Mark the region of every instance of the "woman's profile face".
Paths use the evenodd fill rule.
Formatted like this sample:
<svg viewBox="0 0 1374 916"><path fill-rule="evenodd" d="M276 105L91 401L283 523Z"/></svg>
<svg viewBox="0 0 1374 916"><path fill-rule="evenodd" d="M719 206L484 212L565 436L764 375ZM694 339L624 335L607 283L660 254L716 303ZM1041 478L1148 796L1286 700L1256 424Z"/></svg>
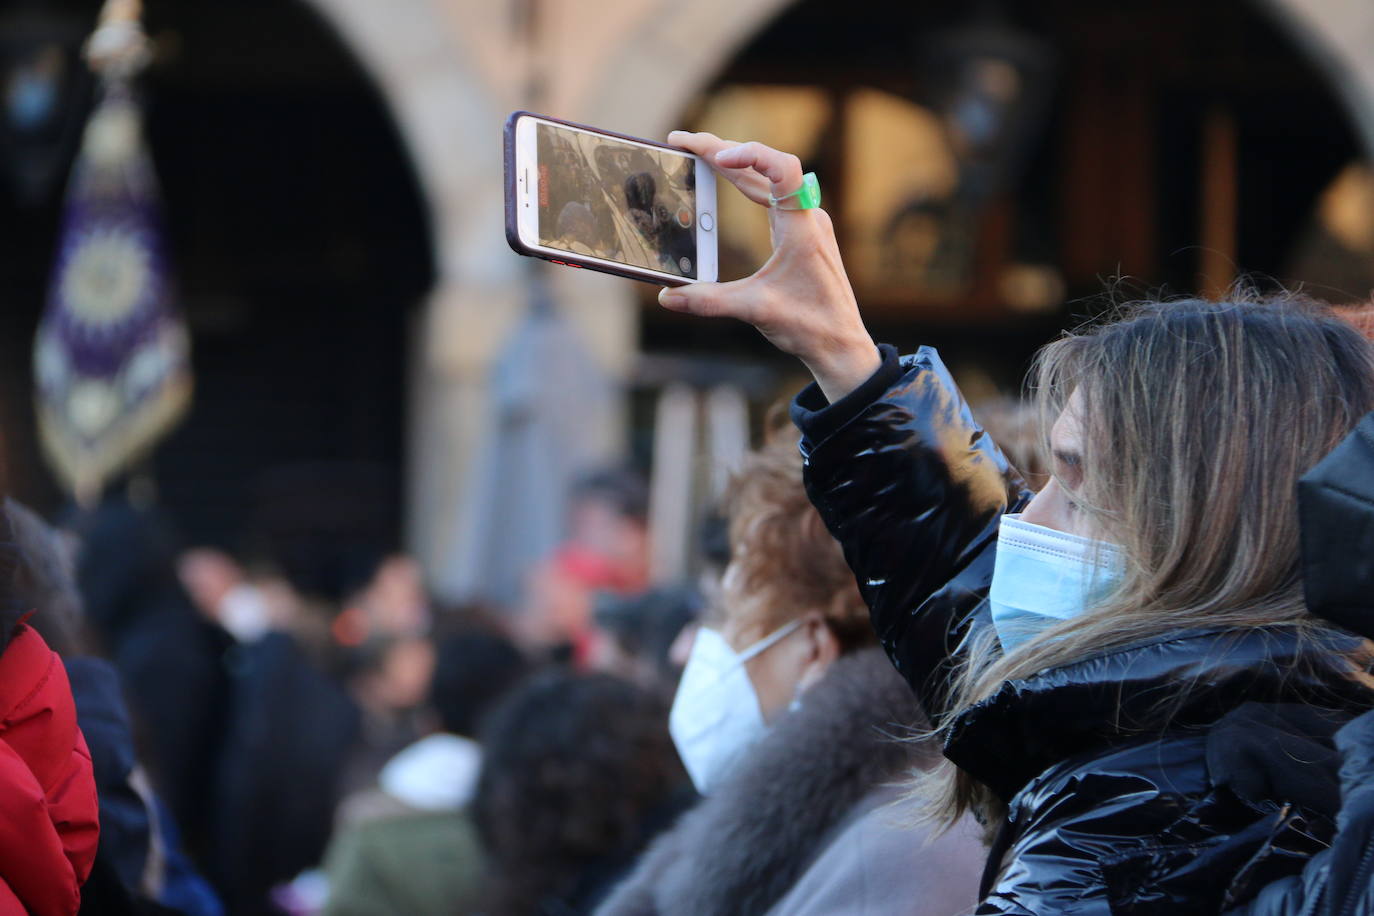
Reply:
<svg viewBox="0 0 1374 916"><path fill-rule="evenodd" d="M1050 430L1051 476L1045 487L1038 492L1021 514L1022 521L1084 537L1096 537L1086 515L1080 511L1071 495L1082 486L1084 475L1095 470L1084 466L1081 418L1082 398L1076 390Z"/></svg>

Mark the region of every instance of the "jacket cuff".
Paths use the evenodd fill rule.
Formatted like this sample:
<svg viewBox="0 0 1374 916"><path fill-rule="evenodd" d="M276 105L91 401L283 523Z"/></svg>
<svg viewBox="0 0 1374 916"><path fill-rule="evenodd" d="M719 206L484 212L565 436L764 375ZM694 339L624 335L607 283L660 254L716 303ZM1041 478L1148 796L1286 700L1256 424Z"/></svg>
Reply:
<svg viewBox="0 0 1374 916"><path fill-rule="evenodd" d="M794 399L790 407L790 418L803 435L803 448L823 441L859 415L866 408L885 395L887 391L901 379L903 371L896 348L888 344L879 344L878 348L882 361L880 366L865 382L845 396L832 404L827 401L819 386L813 382L801 391Z"/></svg>

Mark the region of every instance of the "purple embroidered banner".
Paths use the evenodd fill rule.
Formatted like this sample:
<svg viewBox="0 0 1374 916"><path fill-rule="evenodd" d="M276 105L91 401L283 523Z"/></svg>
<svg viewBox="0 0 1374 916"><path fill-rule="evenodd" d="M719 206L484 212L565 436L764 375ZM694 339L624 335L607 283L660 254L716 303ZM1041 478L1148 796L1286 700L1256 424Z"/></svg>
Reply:
<svg viewBox="0 0 1374 916"><path fill-rule="evenodd" d="M174 303L155 176L143 142L141 109L126 81L111 79L89 121L70 181L48 299L35 342L36 405L44 450L61 483L83 502L96 499L106 483L146 452L178 421L190 402L191 382L188 333Z"/></svg>

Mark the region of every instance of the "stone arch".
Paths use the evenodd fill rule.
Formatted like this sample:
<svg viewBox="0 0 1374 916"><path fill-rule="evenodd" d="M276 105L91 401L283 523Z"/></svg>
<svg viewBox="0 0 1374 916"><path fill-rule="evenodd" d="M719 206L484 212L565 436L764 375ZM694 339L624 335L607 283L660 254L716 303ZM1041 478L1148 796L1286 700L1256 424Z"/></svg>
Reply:
<svg viewBox="0 0 1374 916"><path fill-rule="evenodd" d="M487 4L477 0L408 0L384 5L362 0L306 0L338 28L376 78L402 126L423 182L435 201L436 225L445 222L445 202L475 181L490 181L493 156L454 156L454 150L471 150L470 124L497 119L522 101L521 74L529 53L514 46L501 20L510 18L509 4ZM791 5L794 0L701 0L686 4L669 0L614 0L615 10L606 10L607 0L548 4L559 34L573 34L575 50L551 53L548 104L562 113L594 122L612 120L621 130L656 135L670 127L690 99L756 32ZM1334 89L1343 96L1369 147L1374 150L1374 11L1374 6L1357 0L1255 0L1283 23L1330 78ZM599 24L578 35L576 24L594 11ZM609 33L602 27L608 16L624 23Z"/></svg>
<svg viewBox="0 0 1374 916"><path fill-rule="evenodd" d="M638 25L604 62L601 73L585 100L588 119L617 117L626 130L656 135L670 128L695 91L705 84L752 35L791 5L792 0L703 0L688 4L659 0L652 14L641 16ZM1330 79L1333 89L1343 98L1370 156L1374 157L1374 37L1374 5L1360 0L1255 0L1270 12Z"/></svg>
<svg viewBox="0 0 1374 916"><path fill-rule="evenodd" d="M1326 74L1335 93L1343 100L1360 137L1367 156L1374 159L1374 5L1360 0L1259 0L1296 40L1318 69Z"/></svg>
<svg viewBox="0 0 1374 916"><path fill-rule="evenodd" d="M658 0L651 15L643 16L637 26L607 59L587 99L588 119L618 117L626 130L656 137L677 126L676 122L695 93L710 81L750 39L792 4L793 0L697 0L691 3Z"/></svg>

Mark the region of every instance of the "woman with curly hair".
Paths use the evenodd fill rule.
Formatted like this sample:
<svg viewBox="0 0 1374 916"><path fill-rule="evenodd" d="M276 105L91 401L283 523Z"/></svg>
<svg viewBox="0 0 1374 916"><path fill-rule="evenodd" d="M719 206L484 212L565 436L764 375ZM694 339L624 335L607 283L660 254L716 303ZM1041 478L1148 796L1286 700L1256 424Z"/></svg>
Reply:
<svg viewBox="0 0 1374 916"><path fill-rule="evenodd" d="M650 849L633 874L600 909L601 916L691 916L904 913L914 916L950 916L972 906L983 854L972 819L938 839L912 824L918 813L897 787L912 771L927 768L939 758L934 743L910 739L927 724L919 705L877 647L865 605L841 552L805 493L800 457L792 441L777 441L749 455L734 478L727 499L731 553L717 605L699 630L675 700L670 725L678 749L704 801Z"/></svg>

